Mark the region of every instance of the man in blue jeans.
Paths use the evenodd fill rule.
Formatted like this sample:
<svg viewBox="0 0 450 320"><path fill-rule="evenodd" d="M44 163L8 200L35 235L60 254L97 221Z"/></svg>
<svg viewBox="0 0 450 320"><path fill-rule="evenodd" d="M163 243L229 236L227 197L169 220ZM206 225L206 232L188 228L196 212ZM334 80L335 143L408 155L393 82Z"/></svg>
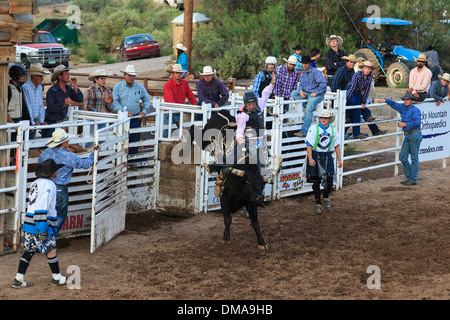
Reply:
<svg viewBox="0 0 450 320"><path fill-rule="evenodd" d="M302 71L298 86L298 91L293 91L291 97L295 100L307 99L306 106L304 105L305 109L304 122L300 132L294 134L295 136L302 137L306 137L307 133L312 122L313 113L319 103L323 101L327 88L327 82L322 72L311 66L311 60L309 56L303 56L301 61L302 63Z"/></svg>
<svg viewBox="0 0 450 320"><path fill-rule="evenodd" d="M69 140L74 137L68 135L64 129L58 129L52 133L52 137L46 144L48 148L44 150L38 159L39 163L43 164L45 160L52 159L59 164L64 164L64 166L58 170L57 177L52 181L56 184L57 194L56 204L57 218L57 229L58 233L63 226L67 217L69 202L68 186L70 182L72 175L74 169L88 169L94 164L94 153L91 153L88 158L84 159L73 153L66 150L65 148L69 146Z"/></svg>
<svg viewBox="0 0 450 320"><path fill-rule="evenodd" d="M397 125L402 128L404 133L404 137L400 154L400 158L406 178L402 183L407 186L416 185L417 183L419 168L419 154L420 144L422 140L422 134L420 129L421 125L421 113L419 109L412 104L414 98L413 94L407 92L402 98L404 105L395 102L389 99L386 99L380 102L385 102L401 114L401 121ZM409 155L411 158L411 165L408 159Z"/></svg>

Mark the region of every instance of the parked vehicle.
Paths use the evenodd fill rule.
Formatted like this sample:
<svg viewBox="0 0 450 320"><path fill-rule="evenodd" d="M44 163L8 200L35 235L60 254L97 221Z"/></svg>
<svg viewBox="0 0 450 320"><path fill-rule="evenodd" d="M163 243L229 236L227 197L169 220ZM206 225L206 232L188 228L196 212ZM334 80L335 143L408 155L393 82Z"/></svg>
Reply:
<svg viewBox="0 0 450 320"><path fill-rule="evenodd" d="M384 75L379 65L383 66L383 69L386 74L386 81L389 87L395 87L402 84L408 84L410 70L417 66L416 65L415 58L417 58L421 52L411 49L406 48L400 45L396 45L390 35L389 28L396 26L413 25L412 21L403 20L391 18L378 18L376 21L375 18L363 18L362 22L371 23L378 23L382 25L388 26L388 39L386 43L375 45L373 37L373 30L371 29L369 33L369 37L367 41L368 45L367 46L363 46L355 52L356 57L371 61L374 66L372 73L375 81L385 76Z"/></svg>
<svg viewBox="0 0 450 320"><path fill-rule="evenodd" d="M39 37L38 42L32 43L18 43L15 45L16 49L16 63L21 64L24 68L29 69L31 63L41 63L44 67L49 68L55 67L62 64L69 68L69 61L71 53L71 50L65 47L56 40L51 33L44 31L39 31Z"/></svg>
<svg viewBox="0 0 450 320"><path fill-rule="evenodd" d="M184 9L184 0L153 0L156 2L161 3L165 3L171 7L176 8L182 10Z"/></svg>
<svg viewBox="0 0 450 320"><path fill-rule="evenodd" d="M160 57L160 47L157 41L149 34L145 33L146 34L141 34L129 36L124 39L119 47L115 49L119 50L118 59L120 61L125 61L133 59L147 58L152 56L156 57Z"/></svg>

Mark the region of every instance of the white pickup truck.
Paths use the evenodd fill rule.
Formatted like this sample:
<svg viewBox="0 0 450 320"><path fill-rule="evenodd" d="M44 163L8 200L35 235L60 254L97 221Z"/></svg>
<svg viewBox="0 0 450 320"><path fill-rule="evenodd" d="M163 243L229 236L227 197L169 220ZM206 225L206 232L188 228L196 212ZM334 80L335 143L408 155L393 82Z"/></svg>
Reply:
<svg viewBox="0 0 450 320"><path fill-rule="evenodd" d="M39 31L39 38L38 42L28 43L18 43L15 45L16 49L16 63L21 64L24 68L29 69L31 63L40 63L47 68L52 68L62 64L69 67L69 61L71 53L70 49L66 48L55 39L52 34L46 31Z"/></svg>
<svg viewBox="0 0 450 320"><path fill-rule="evenodd" d="M182 10L184 9L184 0L153 0L156 2L161 3L165 3L169 5L171 7L176 8Z"/></svg>

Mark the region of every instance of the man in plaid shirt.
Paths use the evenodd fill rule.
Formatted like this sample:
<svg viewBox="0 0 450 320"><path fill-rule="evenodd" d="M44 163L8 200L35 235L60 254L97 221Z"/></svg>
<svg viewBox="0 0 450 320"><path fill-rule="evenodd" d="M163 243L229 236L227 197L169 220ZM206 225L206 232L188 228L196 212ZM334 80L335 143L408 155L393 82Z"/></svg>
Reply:
<svg viewBox="0 0 450 320"><path fill-rule="evenodd" d="M299 71L295 69L297 61L295 56L291 55L288 59L284 59L286 62L286 64L276 68L277 80L274 89L274 95L282 97L287 100L291 97L291 93L295 90L299 79Z"/></svg>

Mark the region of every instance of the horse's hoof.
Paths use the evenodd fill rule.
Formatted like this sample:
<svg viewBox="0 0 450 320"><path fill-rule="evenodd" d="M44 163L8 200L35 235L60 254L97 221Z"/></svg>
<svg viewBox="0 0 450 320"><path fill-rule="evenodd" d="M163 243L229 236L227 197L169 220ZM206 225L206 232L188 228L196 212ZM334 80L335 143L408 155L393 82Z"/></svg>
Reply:
<svg viewBox="0 0 450 320"><path fill-rule="evenodd" d="M266 251L264 250L268 250L268 246L266 245L258 245L258 249Z"/></svg>

